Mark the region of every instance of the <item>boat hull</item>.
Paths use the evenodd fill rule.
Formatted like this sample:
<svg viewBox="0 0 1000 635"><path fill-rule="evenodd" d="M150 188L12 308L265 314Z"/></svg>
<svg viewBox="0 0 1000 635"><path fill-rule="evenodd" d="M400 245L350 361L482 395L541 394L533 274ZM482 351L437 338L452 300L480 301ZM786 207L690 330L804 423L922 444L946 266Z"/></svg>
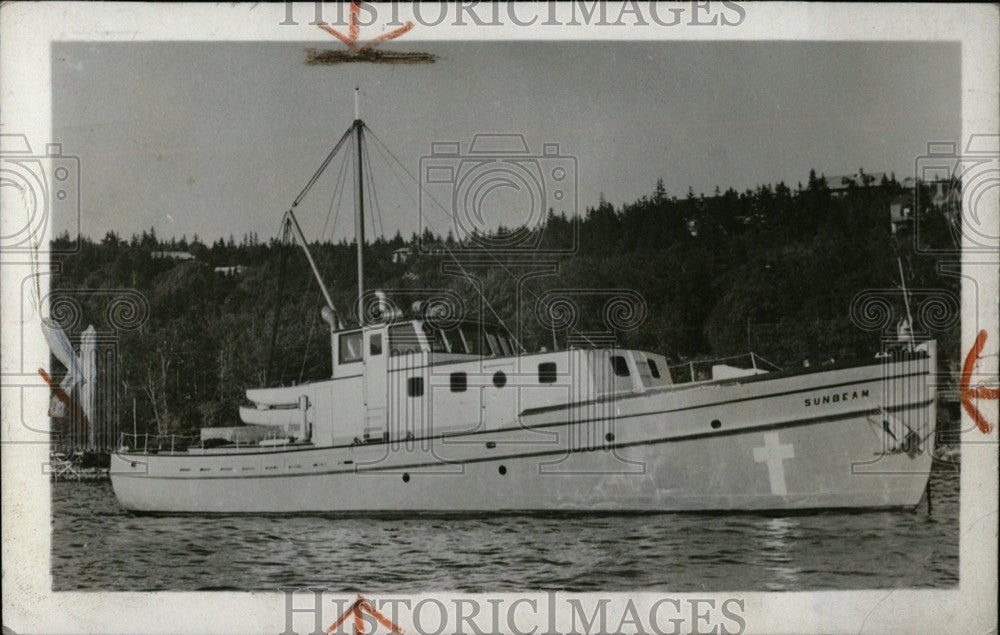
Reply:
<svg viewBox="0 0 1000 635"><path fill-rule="evenodd" d="M617 400L523 413L516 424L497 430L456 430L395 443L223 453L150 455L122 452L113 456L111 474L115 492L123 507L136 512L179 513L404 513L764 511L913 507L920 502L931 470L935 415L929 357L788 377L675 388Z"/></svg>

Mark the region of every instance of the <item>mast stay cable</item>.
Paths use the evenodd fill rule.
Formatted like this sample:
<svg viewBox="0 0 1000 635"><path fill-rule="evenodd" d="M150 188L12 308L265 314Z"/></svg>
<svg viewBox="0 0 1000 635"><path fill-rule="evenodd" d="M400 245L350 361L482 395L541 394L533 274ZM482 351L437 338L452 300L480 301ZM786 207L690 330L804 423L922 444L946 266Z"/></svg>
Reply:
<svg viewBox="0 0 1000 635"><path fill-rule="evenodd" d="M399 159L388 148L375 132L366 125L364 126L376 141L379 147L394 160L412 181L439 207L440 211L447 216L448 212L440 202L429 192L422 188L419 182ZM500 323L500 324L523 350L523 346L517 339L513 332L504 322L496 310L489 302L477 285L473 285L483 302ZM510 269L487 249L482 252L516 281L517 278ZM447 246L442 245L444 250L467 278L473 279ZM541 299L536 293L525 287L524 290L536 300ZM577 333L581 338L591 344L596 345L584 333ZM393 170L394 175L402 182L397 173ZM407 193L413 201L415 199Z"/></svg>
<svg viewBox="0 0 1000 635"><path fill-rule="evenodd" d="M343 192L343 186L346 175L347 161L346 153L341 164L322 231L320 235L320 245L325 241L331 216L333 214L333 223L330 229L330 238L332 242L341 210L341 203ZM306 345L302 357L298 379L298 383L302 382L317 318L317 314L311 311L312 317L309 324L309 329L306 339ZM332 251L328 250L323 269L328 269L333 257ZM323 291L318 289L316 293L316 303L320 300ZM308 295L308 285L303 295ZM332 213L336 207L336 214Z"/></svg>

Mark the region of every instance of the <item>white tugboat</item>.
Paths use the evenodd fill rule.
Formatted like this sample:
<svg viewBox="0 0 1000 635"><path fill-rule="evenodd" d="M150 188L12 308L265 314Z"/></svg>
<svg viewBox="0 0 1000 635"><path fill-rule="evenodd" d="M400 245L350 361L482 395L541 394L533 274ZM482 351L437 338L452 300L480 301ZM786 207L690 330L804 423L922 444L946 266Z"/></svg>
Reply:
<svg viewBox="0 0 1000 635"><path fill-rule="evenodd" d="M921 501L931 470L936 414L933 376L936 366L935 341L860 364L774 372L717 365L710 380L673 383L664 355L616 348L575 349L527 354L506 330L477 319L444 323L423 311L382 310L354 328L343 328L293 212L319 175L319 171L286 214L286 223L302 246L327 301L322 314L329 327L333 370L329 379L288 387L248 389L246 395L253 406L239 409L245 426L227 440L183 449L137 449L143 442L124 444L112 457L111 478L118 501L129 511L152 513L431 513L549 511L743 511L913 507ZM355 190L360 296L364 296L362 258L364 205L360 159ZM347 142L355 141L361 153L366 125L357 117L322 165L320 173Z"/></svg>

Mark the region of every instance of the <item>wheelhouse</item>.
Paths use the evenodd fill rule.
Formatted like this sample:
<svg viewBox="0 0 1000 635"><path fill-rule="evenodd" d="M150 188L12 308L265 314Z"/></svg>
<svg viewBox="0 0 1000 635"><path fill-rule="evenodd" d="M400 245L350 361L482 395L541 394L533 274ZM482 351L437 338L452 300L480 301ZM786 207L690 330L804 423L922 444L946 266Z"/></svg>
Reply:
<svg viewBox="0 0 1000 635"><path fill-rule="evenodd" d="M524 349L514 337L500 326L482 321L468 320L440 327L423 318L379 324L374 324L359 328L337 331L332 334L334 376L342 375L337 371L338 367L351 374L355 364L386 353L391 357L426 354L432 354L434 363L440 363L472 359L512 357L523 353Z"/></svg>

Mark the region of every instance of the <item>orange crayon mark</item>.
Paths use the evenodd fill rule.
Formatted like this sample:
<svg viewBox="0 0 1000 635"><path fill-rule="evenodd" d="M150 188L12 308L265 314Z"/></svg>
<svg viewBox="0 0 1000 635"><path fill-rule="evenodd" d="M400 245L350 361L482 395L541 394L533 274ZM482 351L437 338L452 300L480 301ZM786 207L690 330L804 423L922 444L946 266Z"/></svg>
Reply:
<svg viewBox="0 0 1000 635"><path fill-rule="evenodd" d="M993 427L979 411L976 403L979 399L990 400L997 400L1000 396L1000 388L992 388L985 386L970 387L970 383L973 370L985 346L987 335L986 330L981 330L978 334L973 346L968 353L965 359L961 377L960 392L962 406L974 421L981 432L985 434L992 432Z"/></svg>
<svg viewBox="0 0 1000 635"><path fill-rule="evenodd" d="M359 32L358 18L360 10L360 2L352 2L351 7L349 23L349 37L352 42L356 42Z"/></svg>
<svg viewBox="0 0 1000 635"><path fill-rule="evenodd" d="M414 25L412 21L407 21L404 25L394 30L375 37L366 45L361 50L371 50L376 45L381 42L397 38L412 29Z"/></svg>
<svg viewBox="0 0 1000 635"><path fill-rule="evenodd" d="M352 2L349 19L348 36L343 34L326 24L318 24L320 28L336 38L346 45L350 51L357 53L371 51L378 43L397 38L412 29L414 25L412 21L407 21L403 26L378 36L374 38L364 46L359 48L357 42L360 32L360 26L358 21L360 10L360 2Z"/></svg>
<svg viewBox="0 0 1000 635"><path fill-rule="evenodd" d="M354 628L355 635L364 635L364 623L362 617L362 613L366 613L372 616L383 626L393 633L403 634L403 630L397 625L376 610L370 602L362 596L358 595L355 601L326 631L328 634L333 632L343 624L349 618L353 616Z"/></svg>

